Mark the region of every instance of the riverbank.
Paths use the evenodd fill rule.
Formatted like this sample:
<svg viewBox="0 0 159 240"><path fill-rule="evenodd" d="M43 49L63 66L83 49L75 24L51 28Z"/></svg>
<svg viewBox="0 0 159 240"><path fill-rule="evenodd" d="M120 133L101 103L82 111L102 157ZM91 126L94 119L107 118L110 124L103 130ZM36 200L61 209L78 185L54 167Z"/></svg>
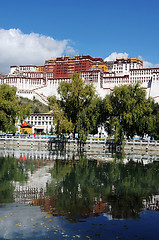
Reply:
<svg viewBox="0 0 159 240"><path fill-rule="evenodd" d="M23 136L9 136L5 135L7 136L0 136L0 147L3 148L19 148L23 149L27 148L36 149L48 149L52 150L58 148L64 148L68 149L75 150L80 148L80 146L77 140L78 139L55 139L41 135L35 137ZM126 140L125 145L123 150L128 153L131 153L132 151L139 152L151 152L156 154L154 155L159 155L159 141L141 140ZM85 144L81 147L86 151L98 151L115 150L119 151L121 150L120 146L114 145L112 144L114 143L108 143L107 139L96 139L90 138L92 139L87 140Z"/></svg>

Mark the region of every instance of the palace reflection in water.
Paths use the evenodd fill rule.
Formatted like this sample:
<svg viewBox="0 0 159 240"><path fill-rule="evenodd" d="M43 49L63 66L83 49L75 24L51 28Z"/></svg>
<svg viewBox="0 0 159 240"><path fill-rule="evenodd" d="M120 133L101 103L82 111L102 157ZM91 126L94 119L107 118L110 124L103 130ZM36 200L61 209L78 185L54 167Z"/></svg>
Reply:
<svg viewBox="0 0 159 240"><path fill-rule="evenodd" d="M136 219L140 218L140 214L148 210L159 211L159 162L157 157L153 156L140 156L105 153L90 154L73 152L63 152L57 151L53 152L45 151L34 151L26 150L20 151L3 149L0 153L0 200L1 208L6 207L8 203L24 204L31 207L39 206L42 212L46 213L53 217L58 217L62 216L71 223L85 222L86 219L93 218L98 219L101 215L110 220ZM94 239L98 239L98 235L94 235ZM123 238L127 240L132 238Z"/></svg>

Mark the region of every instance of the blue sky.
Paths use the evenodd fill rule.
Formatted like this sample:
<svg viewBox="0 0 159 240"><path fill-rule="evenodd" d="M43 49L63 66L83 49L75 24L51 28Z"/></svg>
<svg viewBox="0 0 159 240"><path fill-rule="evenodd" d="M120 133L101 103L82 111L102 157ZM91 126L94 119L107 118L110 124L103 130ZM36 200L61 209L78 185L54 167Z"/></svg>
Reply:
<svg viewBox="0 0 159 240"><path fill-rule="evenodd" d="M25 1L13 0L0 1L0 7L1 11L0 18L0 71L6 71L8 65L23 64L44 64L44 60L54 56L60 55L88 54L95 57L101 57L104 59L109 56L114 52L117 54L122 53L129 57L137 57L141 56L147 66L158 66L159 62L159 0L153 0L149 1L145 0L116 0L112 1L102 0L98 1L92 0L79 0L81 1L65 0L58 1L50 0L29 0Z"/></svg>

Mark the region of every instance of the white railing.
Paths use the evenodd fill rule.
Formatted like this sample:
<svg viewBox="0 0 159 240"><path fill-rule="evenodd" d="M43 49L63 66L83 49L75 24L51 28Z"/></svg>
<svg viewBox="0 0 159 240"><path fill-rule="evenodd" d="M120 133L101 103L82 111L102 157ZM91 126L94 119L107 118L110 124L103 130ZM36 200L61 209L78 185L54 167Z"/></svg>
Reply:
<svg viewBox="0 0 159 240"><path fill-rule="evenodd" d="M77 143L78 141L78 139L66 139L68 138L64 139L52 138L51 136L41 135L37 135L34 137L33 135L27 136L29 135L24 136L26 135L13 136L9 135L0 135L0 140L19 140L17 141L21 140L34 141L32 140L38 141L42 140L43 141L48 141L52 139L58 140L60 141L65 140L69 143ZM86 142L87 144L94 143L106 144L107 139L105 138L90 138L86 140Z"/></svg>
<svg viewBox="0 0 159 240"><path fill-rule="evenodd" d="M52 139L52 137L44 135L36 135L35 138L32 134L31 136L25 135L27 136L21 135L17 136L5 135L0 135L0 141L3 140L24 141L22 140L33 141L46 141L46 142ZM151 140L126 140L126 145L148 145L159 146L159 141ZM106 144L108 139L106 138L90 138L86 140L86 144L92 144L90 143L101 144ZM63 140L65 140L69 143L77 143L78 141L78 139L67 139L67 138ZM55 139L56 140L59 138ZM62 139L61 140L62 142Z"/></svg>
<svg viewBox="0 0 159 240"><path fill-rule="evenodd" d="M126 140L126 144L129 145L149 145L147 146L151 145L154 145L155 146L159 145L159 141L151 140Z"/></svg>
<svg viewBox="0 0 159 240"><path fill-rule="evenodd" d="M15 140L20 141L25 141L23 140L31 141L35 140L36 141L42 141L40 140L44 141L48 141L49 139L50 138L42 135L36 135L36 137L32 136L19 136L21 135L17 136L13 136L7 135L4 136L0 135L0 141L3 140L10 140L17 141Z"/></svg>

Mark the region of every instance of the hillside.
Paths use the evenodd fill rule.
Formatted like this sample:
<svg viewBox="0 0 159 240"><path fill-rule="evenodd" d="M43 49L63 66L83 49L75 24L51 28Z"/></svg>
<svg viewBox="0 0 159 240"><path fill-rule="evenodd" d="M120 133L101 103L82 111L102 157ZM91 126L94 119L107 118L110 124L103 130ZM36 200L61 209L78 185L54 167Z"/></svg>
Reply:
<svg viewBox="0 0 159 240"><path fill-rule="evenodd" d="M34 100L27 99L29 98L18 97L19 101L19 104L22 105L28 105L26 106L30 109L31 113L45 113L49 112L49 107L45 105L38 100L34 99Z"/></svg>

